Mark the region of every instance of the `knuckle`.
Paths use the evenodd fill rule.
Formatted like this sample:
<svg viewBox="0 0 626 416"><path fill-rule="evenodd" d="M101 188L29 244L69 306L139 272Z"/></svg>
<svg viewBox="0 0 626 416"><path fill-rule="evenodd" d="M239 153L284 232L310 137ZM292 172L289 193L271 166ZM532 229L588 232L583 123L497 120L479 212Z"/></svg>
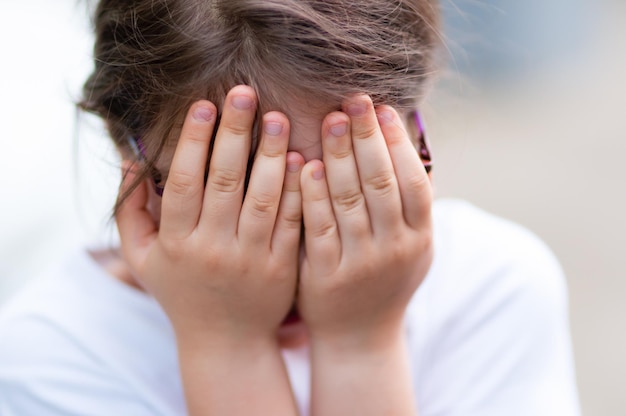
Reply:
<svg viewBox="0 0 626 416"><path fill-rule="evenodd" d="M176 171L174 172L170 172L167 182L168 191L176 195L183 196L189 196L193 192L194 184L196 180L196 175L180 171Z"/></svg>
<svg viewBox="0 0 626 416"><path fill-rule="evenodd" d="M230 169L216 169L209 175L208 180L210 184L216 191L226 193L233 193L238 191L241 189L243 180L242 176L237 171Z"/></svg>
<svg viewBox="0 0 626 416"><path fill-rule="evenodd" d="M355 237L363 239L370 235L371 231L369 223L366 218L365 220L353 222L350 226L350 233L354 235Z"/></svg>
<svg viewBox="0 0 626 416"><path fill-rule="evenodd" d="M385 138L389 148L390 147L399 144L407 140L407 136L403 129L399 124L401 122L394 122L392 131L386 130L385 133Z"/></svg>
<svg viewBox="0 0 626 416"><path fill-rule="evenodd" d="M402 239L396 239L393 244L390 245L388 253L389 262L393 264L403 264L408 258L413 257L414 251L416 251L416 247L410 244Z"/></svg>
<svg viewBox="0 0 626 416"><path fill-rule="evenodd" d="M355 139L368 139L374 137L379 134L379 127L375 125L365 124L366 125L362 125L356 129L354 136Z"/></svg>
<svg viewBox="0 0 626 416"><path fill-rule="evenodd" d="M272 159L280 158L281 157L285 155L285 151L282 149L277 147L271 146L263 146L263 147L260 151L260 155L267 158Z"/></svg>
<svg viewBox="0 0 626 416"><path fill-rule="evenodd" d="M421 252L432 251L434 247L434 240L433 231L431 227L421 233L421 237L417 245L417 249Z"/></svg>
<svg viewBox="0 0 626 416"><path fill-rule="evenodd" d="M273 256L269 261L269 265L267 267L268 273L265 274L267 281L271 284L283 285L286 284L292 284L294 275L298 273L294 264L287 264L282 260ZM295 255L298 246L294 246L289 250L292 250L291 254Z"/></svg>
<svg viewBox="0 0 626 416"><path fill-rule="evenodd" d="M270 195L253 195L249 194L248 196L252 215L253 215L259 218L266 218L274 214L277 208L277 203L274 198Z"/></svg>
<svg viewBox="0 0 626 416"><path fill-rule="evenodd" d="M294 208L289 209L284 209L281 215L282 221L287 229L300 229L302 225L302 215L301 210Z"/></svg>
<svg viewBox="0 0 626 416"><path fill-rule="evenodd" d="M248 123L242 121L235 123L230 123L224 126L225 130L232 135L239 137L243 137L248 138L251 134L252 126Z"/></svg>
<svg viewBox="0 0 626 416"><path fill-rule="evenodd" d="M407 180L408 185L410 189L419 190L426 188L430 188L430 180L426 174L412 174Z"/></svg>
<svg viewBox="0 0 626 416"><path fill-rule="evenodd" d="M282 140L263 138L260 143L258 150L259 155L269 158L273 159L286 156L287 150L287 140Z"/></svg>
<svg viewBox="0 0 626 416"><path fill-rule="evenodd" d="M219 270L225 267L233 267L232 260L229 253L223 248L218 248L213 246L209 246L202 251L201 262L206 270ZM244 269L248 266L245 262L242 262L236 265L239 270Z"/></svg>
<svg viewBox="0 0 626 416"><path fill-rule="evenodd" d="M203 144L208 141L208 135L203 134L199 131L194 130L192 131L187 133L185 139L188 143L197 144Z"/></svg>
<svg viewBox="0 0 626 416"><path fill-rule="evenodd" d="M186 256L186 251L187 249L185 245L180 243L182 242L177 239L163 239L161 244L169 260L175 263L182 261Z"/></svg>
<svg viewBox="0 0 626 416"><path fill-rule="evenodd" d="M287 177L284 182L283 188L283 193L290 196L297 197L299 201L301 198L300 178L294 175ZM286 175L290 175L289 171Z"/></svg>
<svg viewBox="0 0 626 416"><path fill-rule="evenodd" d="M385 194L389 193L393 190L394 186L394 177L386 172L381 172L377 174L370 177L366 178L365 182L366 186L375 191L381 193Z"/></svg>
<svg viewBox="0 0 626 416"><path fill-rule="evenodd" d="M364 199L362 194L360 192L353 190L348 190L332 196L336 205L340 208L345 212L355 211L359 208L363 206Z"/></svg>
<svg viewBox="0 0 626 416"><path fill-rule="evenodd" d="M389 250L387 253L388 262L395 264L405 264L408 262L413 262L416 258L429 253L433 251L433 239L432 230L424 230L415 235L411 236L406 234L401 235L394 239L394 243L389 246Z"/></svg>
<svg viewBox="0 0 626 416"><path fill-rule="evenodd" d="M339 274L336 279L329 281L326 289L328 297L339 299L343 298L347 295L353 296L360 290L371 283L375 276L379 276L380 272L370 265L366 264L352 269L351 271L345 271Z"/></svg>
<svg viewBox="0 0 626 416"><path fill-rule="evenodd" d="M332 150L332 156L336 159L340 160L352 157L354 157L354 155L351 147L347 147L349 148L336 148Z"/></svg>
<svg viewBox="0 0 626 416"><path fill-rule="evenodd" d="M329 238L335 235L337 230L337 227L334 221L324 221L316 226L315 228L309 230L305 230L305 232L309 232L313 238L318 239L322 239Z"/></svg>

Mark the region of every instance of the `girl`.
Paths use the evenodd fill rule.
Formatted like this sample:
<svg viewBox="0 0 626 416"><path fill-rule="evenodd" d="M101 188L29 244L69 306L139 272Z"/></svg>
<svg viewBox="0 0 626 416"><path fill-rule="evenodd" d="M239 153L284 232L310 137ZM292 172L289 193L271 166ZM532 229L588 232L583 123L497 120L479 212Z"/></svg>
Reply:
<svg viewBox="0 0 626 416"><path fill-rule="evenodd" d="M81 250L70 256L65 267L40 280L5 308L0 318L0 406L3 415L240 415L347 415L574 415L578 413L569 340L564 279L550 251L529 232L460 201L433 201L426 143L416 110L433 75L439 36L438 4L433 0L134 0L100 0L95 13L95 70L87 81L81 107L102 117L121 155L123 180L114 212L121 239L120 250Z"/></svg>

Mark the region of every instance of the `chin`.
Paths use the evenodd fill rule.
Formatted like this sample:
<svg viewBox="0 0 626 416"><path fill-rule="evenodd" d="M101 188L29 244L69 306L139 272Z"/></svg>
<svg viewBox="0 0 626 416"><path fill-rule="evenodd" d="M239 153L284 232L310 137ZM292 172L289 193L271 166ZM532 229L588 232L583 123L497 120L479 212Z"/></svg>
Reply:
<svg viewBox="0 0 626 416"><path fill-rule="evenodd" d="M308 332L305 324L300 317L296 308L293 308L280 326L277 331L277 338L279 345L282 349L296 349L304 346L308 341Z"/></svg>
<svg viewBox="0 0 626 416"><path fill-rule="evenodd" d="M295 324L284 325L279 328L277 332L277 337L280 348L285 349L296 349L302 347L308 343L308 333L304 322L294 323Z"/></svg>

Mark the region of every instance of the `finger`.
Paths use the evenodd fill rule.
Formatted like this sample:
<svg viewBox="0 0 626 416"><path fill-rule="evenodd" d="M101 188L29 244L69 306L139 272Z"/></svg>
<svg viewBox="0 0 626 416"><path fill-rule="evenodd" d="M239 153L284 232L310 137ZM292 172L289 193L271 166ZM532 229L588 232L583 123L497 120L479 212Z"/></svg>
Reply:
<svg viewBox="0 0 626 416"><path fill-rule="evenodd" d="M358 168L362 191L365 197L374 234L383 233L392 230L403 222L400 193L393 166L382 131L379 126L375 110L371 99L365 95L357 95L346 100L343 104L344 111L351 117L351 130L353 146Z"/></svg>
<svg viewBox="0 0 626 416"><path fill-rule="evenodd" d="M162 211L160 231L163 237L182 239L188 236L196 228L202 207L202 199L204 187L204 175L212 133L215 125L216 115L215 105L207 101L201 101L192 105L185 119L165 186L162 203Z"/></svg>
<svg viewBox="0 0 626 416"><path fill-rule="evenodd" d="M370 219L362 191L350 133L350 118L344 113L337 112L329 114L325 119L322 128L323 138L322 142L324 163L330 196L343 247L358 247L371 232Z"/></svg>
<svg viewBox="0 0 626 416"><path fill-rule="evenodd" d="M249 184L244 200L239 221L238 232L239 237L243 244L250 246L263 245L269 248L271 241L281 198L286 166L286 156L290 133L288 120L283 114L276 112L271 112L264 115L262 126L262 135L251 172Z"/></svg>
<svg viewBox="0 0 626 416"><path fill-rule="evenodd" d="M200 222L215 234L235 235L242 206L246 173L251 143L251 134L256 111L256 95L253 89L247 86L240 85L231 89L226 98L212 153Z"/></svg>
<svg viewBox="0 0 626 416"><path fill-rule="evenodd" d="M295 152L289 152L286 158L286 170L281 199L272 241L272 251L280 256L284 263L288 263L293 257L298 255L299 250L300 236L302 225L302 196L300 182L301 173L304 165L304 160L302 156Z"/></svg>
<svg viewBox="0 0 626 416"><path fill-rule="evenodd" d="M146 208L148 200L148 191L146 182L144 181L137 186L128 196L123 202L116 215L116 221L121 241L121 245L124 256L134 270L139 270L144 262L151 244L156 239L158 232L157 227L152 217ZM124 195L136 179L135 167L131 161L123 161L122 165L123 179L120 194Z"/></svg>
<svg viewBox="0 0 626 416"><path fill-rule="evenodd" d="M306 256L310 264L314 264L321 274L335 270L341 256L341 245L337 225L332 207L325 177L324 166L320 160L311 160L304 166L301 176L301 184L303 207L303 215Z"/></svg>
<svg viewBox="0 0 626 416"><path fill-rule="evenodd" d="M400 190L403 212L406 223L413 228L418 228L430 221L433 193L430 178L426 171L413 143L412 143L398 114L392 107L382 106L377 109L379 122L389 150Z"/></svg>

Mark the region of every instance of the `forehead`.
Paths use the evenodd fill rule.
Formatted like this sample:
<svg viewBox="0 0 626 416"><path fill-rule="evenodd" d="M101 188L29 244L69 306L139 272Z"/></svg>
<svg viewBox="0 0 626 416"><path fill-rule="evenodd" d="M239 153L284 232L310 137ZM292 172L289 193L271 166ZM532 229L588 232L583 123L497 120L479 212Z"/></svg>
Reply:
<svg viewBox="0 0 626 416"><path fill-rule="evenodd" d="M325 105L306 103L294 103L285 107L290 109L287 111L281 111L289 119L290 135L289 151L295 151L300 153L306 161L314 159L321 159L322 155L321 144L321 127L324 119L329 113L340 109L340 105ZM182 118L173 128L169 137L165 143L157 164L157 168L162 171L167 171L172 161L181 132L184 118ZM250 133L258 135L257 131L261 131L260 126L255 126L254 131ZM262 120L262 115L259 113L258 119ZM260 139L259 135L256 139Z"/></svg>
<svg viewBox="0 0 626 416"><path fill-rule="evenodd" d="M290 114L286 114L290 122L290 137L289 150L298 152L303 156L306 161L322 158L321 139L321 126L326 115L331 112L339 109L339 106L333 107L329 107L322 109L318 108L314 108L310 111L304 111L304 107L295 107L294 111L290 111Z"/></svg>
<svg viewBox="0 0 626 416"><path fill-rule="evenodd" d="M321 131L323 120L331 112L341 110L341 103L325 104L303 100L294 100L283 107L289 110L280 111L289 119L290 129L290 141L288 150L300 153L306 161L322 158ZM170 137L166 142L157 164L157 168L163 172L167 172L173 158L184 118L172 129ZM415 134L412 130L414 126L409 123L405 125L409 134ZM408 113L400 110L400 115L405 122ZM253 135L260 131L259 126L255 126ZM263 115L259 114L258 119L262 119Z"/></svg>

